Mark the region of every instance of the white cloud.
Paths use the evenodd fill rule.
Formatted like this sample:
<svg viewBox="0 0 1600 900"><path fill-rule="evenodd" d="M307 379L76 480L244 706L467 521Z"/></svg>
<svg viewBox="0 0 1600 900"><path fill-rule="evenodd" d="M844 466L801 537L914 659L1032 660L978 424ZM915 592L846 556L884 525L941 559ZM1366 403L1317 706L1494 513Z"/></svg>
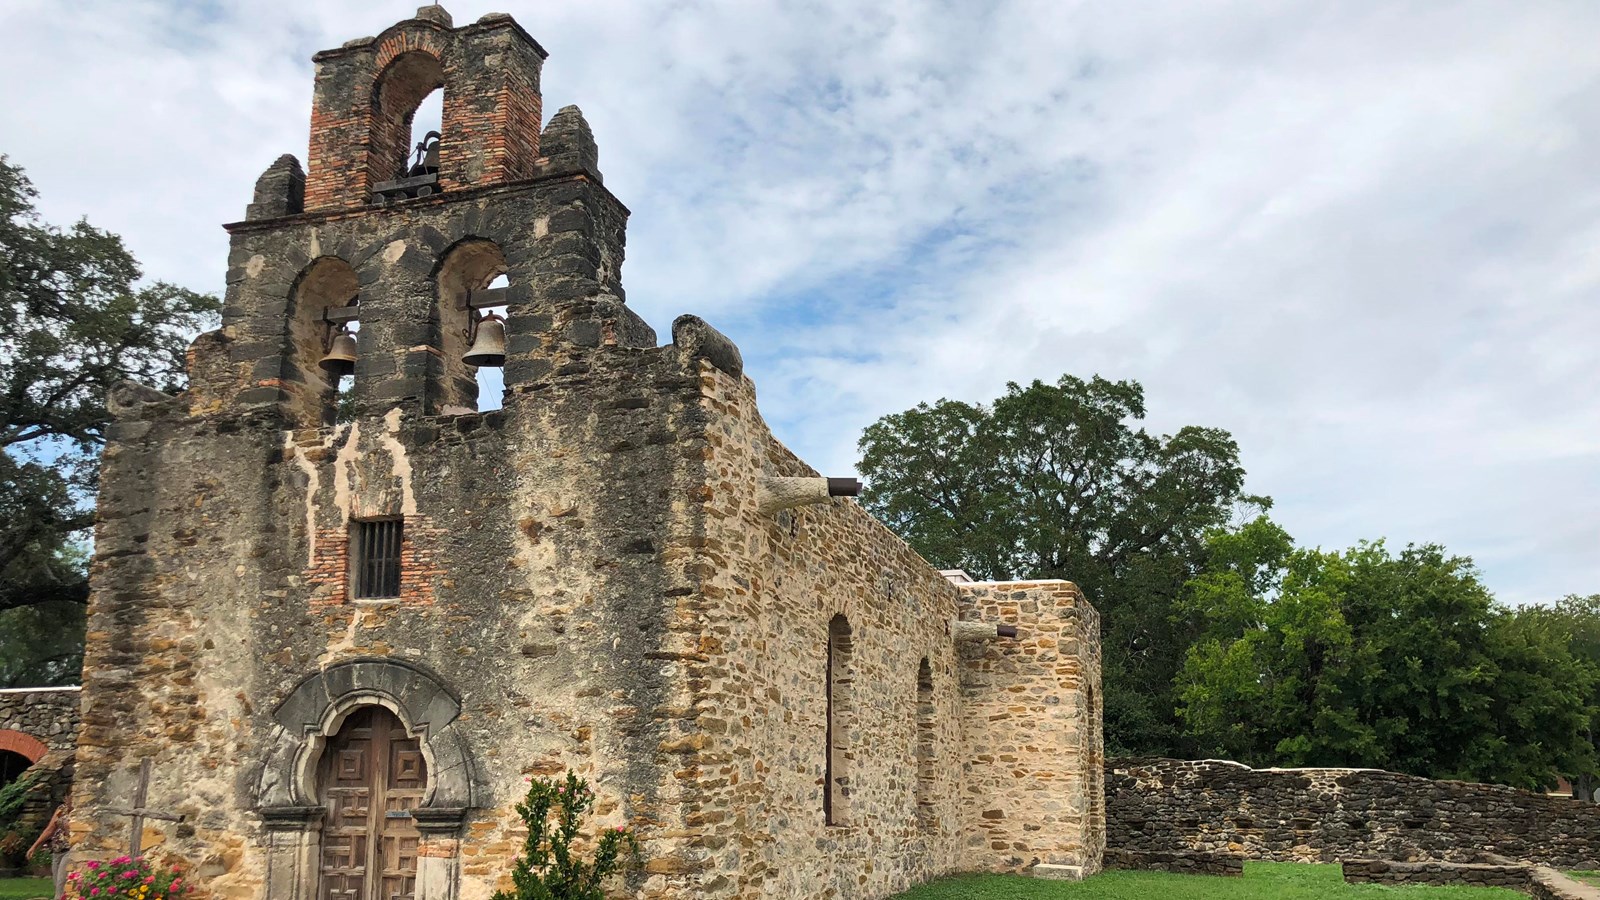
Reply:
<svg viewBox="0 0 1600 900"><path fill-rule="evenodd" d="M1591 348L1600 325L1600 59L1591 50L1600 8L1586 3L1309 4L1069 3L620 2L507 7L546 46L545 109L580 102L596 130L609 185L633 211L625 276L630 302L661 329L680 311L703 313L740 340L779 435L830 472L849 467L858 430L878 416L939 395L988 400L1008 381L1097 373L1144 383L1155 429L1192 423L1227 427L1241 440L1252 489L1278 498L1277 516L1302 541L1342 547L1362 537L1441 542L1478 560L1501 597L1522 601L1600 590L1600 514L1587 499L1600 484L1600 371ZM216 290L225 261L221 222L240 218L256 174L281 152L304 153L312 52L377 30L411 12L411 4L80 2L13 1L0 14L14 50L0 61L7 152L33 175L52 220L82 215L125 236L152 276ZM490 11L452 4L458 24Z"/></svg>

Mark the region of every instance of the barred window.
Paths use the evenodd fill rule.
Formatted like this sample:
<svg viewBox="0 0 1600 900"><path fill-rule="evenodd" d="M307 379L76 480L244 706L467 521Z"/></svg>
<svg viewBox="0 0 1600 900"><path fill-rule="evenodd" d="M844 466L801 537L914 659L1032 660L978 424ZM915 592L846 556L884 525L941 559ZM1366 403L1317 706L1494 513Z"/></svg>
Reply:
<svg viewBox="0 0 1600 900"><path fill-rule="evenodd" d="M383 520L355 522L352 537L352 566L353 598L358 599L377 599L398 598L400 594L401 554L403 521L396 519Z"/></svg>

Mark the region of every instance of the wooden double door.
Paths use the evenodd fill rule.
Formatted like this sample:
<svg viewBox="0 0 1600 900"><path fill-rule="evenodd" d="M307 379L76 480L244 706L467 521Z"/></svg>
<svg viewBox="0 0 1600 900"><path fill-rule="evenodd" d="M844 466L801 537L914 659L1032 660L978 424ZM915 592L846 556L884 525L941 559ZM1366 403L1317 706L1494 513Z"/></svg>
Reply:
<svg viewBox="0 0 1600 900"><path fill-rule="evenodd" d="M327 745L319 767L319 792L327 811L322 840L321 900L415 900L419 833L410 811L420 805L426 788L426 766L418 739L408 735L399 719L385 707L368 706L351 713Z"/></svg>

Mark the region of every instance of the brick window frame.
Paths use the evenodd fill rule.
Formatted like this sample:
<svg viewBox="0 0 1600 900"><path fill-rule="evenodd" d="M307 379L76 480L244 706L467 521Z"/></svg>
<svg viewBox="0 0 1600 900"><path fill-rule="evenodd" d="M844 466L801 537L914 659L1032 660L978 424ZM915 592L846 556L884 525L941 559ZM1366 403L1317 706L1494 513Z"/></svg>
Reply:
<svg viewBox="0 0 1600 900"><path fill-rule="evenodd" d="M403 561L405 546L404 521L400 518L353 520L350 526L348 557L350 566L348 583L350 598L354 600L398 600L402 594L404 570Z"/></svg>

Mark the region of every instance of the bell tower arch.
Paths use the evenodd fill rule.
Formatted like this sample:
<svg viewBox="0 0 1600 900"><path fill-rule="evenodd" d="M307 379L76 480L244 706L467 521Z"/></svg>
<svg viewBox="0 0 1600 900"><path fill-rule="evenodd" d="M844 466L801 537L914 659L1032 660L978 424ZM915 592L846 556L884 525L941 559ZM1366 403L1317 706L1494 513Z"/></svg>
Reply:
<svg viewBox="0 0 1600 900"><path fill-rule="evenodd" d="M512 18L495 13L458 28L444 8L432 4L379 33L317 54L308 165L285 154L260 175L244 220L228 226L232 239L222 330L197 340L191 362L191 412L273 408L286 429L314 428L386 414L395 407L422 415L457 415L477 410L478 368L503 365L504 408L512 414L518 396L546 381L562 346L654 347L655 332L625 305L620 275L628 210L604 187L594 137L581 111L566 106L541 126L540 76L546 53ZM419 138L411 129L418 104L434 90L444 91L440 132ZM484 290L501 275L507 286Z"/></svg>

